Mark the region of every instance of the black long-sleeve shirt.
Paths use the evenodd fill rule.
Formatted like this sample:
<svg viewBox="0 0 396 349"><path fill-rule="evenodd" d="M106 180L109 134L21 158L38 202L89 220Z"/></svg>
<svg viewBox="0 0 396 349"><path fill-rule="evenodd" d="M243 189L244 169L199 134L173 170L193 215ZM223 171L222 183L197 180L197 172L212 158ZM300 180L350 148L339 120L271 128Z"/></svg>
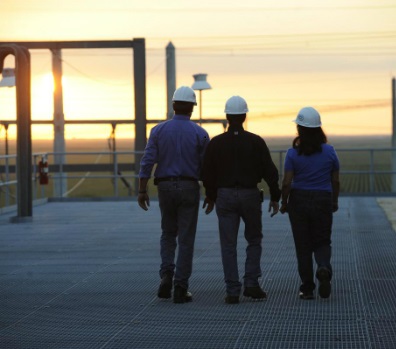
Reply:
<svg viewBox="0 0 396 349"><path fill-rule="evenodd" d="M226 132L213 138L209 143L204 156L203 175L203 184L206 190L206 196L212 200L216 200L218 188L227 187L234 187L238 186L246 188L254 188L263 178L268 185L270 191L271 201L279 201L281 193L279 187L279 176L278 171L272 160L269 150L264 140L258 135L245 131L242 126L238 127L230 126Z"/></svg>

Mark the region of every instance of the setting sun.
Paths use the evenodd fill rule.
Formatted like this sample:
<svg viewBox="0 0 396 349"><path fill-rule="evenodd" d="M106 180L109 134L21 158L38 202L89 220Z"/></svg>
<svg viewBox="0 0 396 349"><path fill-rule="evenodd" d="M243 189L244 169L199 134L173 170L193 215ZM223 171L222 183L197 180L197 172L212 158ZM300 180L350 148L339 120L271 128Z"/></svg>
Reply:
<svg viewBox="0 0 396 349"><path fill-rule="evenodd" d="M368 0L346 4L339 0L324 4L309 0L297 4L287 0L274 4L253 0L249 0L243 4L232 1L224 8L208 0L202 1L199 6L174 0L166 2L154 1L148 4L135 1L121 1L115 6L103 1L92 1L63 3L61 8L46 0L35 3L23 0L5 3L0 14L0 40L4 42L22 41L114 40L130 40L138 37L145 38L146 52L146 119L166 119L166 47L171 40L176 52L176 84L192 86L194 73L205 73L213 89L202 92L202 118L224 119L224 103L231 95L242 95L249 104L247 128L264 136L295 135L295 126L291 121L300 108L310 105L318 109L322 115L324 127L330 135L390 135L392 130L391 81L396 66L394 44L396 32L395 12L396 6L382 2L374 5ZM63 91L63 112L65 120L134 120L133 54L131 49L62 49ZM50 50L31 50L32 74L32 120L52 120L54 112L52 67ZM106 137L111 131L110 125L65 125L65 138L87 138ZM0 88L0 120L15 120L15 89ZM53 134L49 126L33 125L33 138L52 138ZM118 137L133 138L133 125L119 126L116 131ZM204 125L212 135L223 131L221 125ZM192 114L195 121L199 118L199 105ZM10 125L9 136L15 138L15 128ZM235 26L236 15L242 25ZM7 58L7 64L12 63L12 59Z"/></svg>

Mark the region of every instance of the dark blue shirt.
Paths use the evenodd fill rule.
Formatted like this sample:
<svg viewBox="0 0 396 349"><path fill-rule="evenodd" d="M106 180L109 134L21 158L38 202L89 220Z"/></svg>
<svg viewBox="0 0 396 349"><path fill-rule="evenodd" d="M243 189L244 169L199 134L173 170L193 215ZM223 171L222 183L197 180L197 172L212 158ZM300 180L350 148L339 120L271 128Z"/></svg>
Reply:
<svg viewBox="0 0 396 349"><path fill-rule="evenodd" d="M285 172L289 171L293 171L292 189L310 190L321 190L331 192L332 190L331 177L332 172L339 171L340 166L338 158L334 147L328 144L322 144L322 152L318 152L310 155L298 155L298 149L290 148L287 152L284 167Z"/></svg>
<svg viewBox="0 0 396 349"><path fill-rule="evenodd" d="M206 147L209 141L209 135L204 129L191 120L189 116L175 114L172 119L161 123L152 128L145 152L141 160L139 178L150 178L154 165L157 164L154 174L156 178L183 176L201 179L203 158Z"/></svg>

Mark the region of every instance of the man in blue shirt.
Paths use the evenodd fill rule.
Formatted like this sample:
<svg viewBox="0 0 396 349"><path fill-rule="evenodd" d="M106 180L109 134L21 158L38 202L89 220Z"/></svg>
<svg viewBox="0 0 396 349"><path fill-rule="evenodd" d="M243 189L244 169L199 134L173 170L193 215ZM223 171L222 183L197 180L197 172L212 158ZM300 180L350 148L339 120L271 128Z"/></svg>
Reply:
<svg viewBox="0 0 396 349"><path fill-rule="evenodd" d="M190 120L194 105L197 105L195 93L190 87L182 86L175 91L173 98L174 115L172 119L159 124L152 129L140 166L138 204L143 209L148 211L149 201L147 187L154 165L156 165L154 176L154 184L158 186L158 196L161 215L161 223L162 233L160 243L161 264L159 273L161 278L161 282L158 291L158 298L171 298L172 287L174 283L174 292L173 299L174 303L184 303L192 300L191 294L188 290L189 281L192 271L192 264L200 198L200 187L198 182L201 178L202 166L204 153L209 140L209 135L203 128ZM175 264L175 255L178 244L178 256Z"/></svg>

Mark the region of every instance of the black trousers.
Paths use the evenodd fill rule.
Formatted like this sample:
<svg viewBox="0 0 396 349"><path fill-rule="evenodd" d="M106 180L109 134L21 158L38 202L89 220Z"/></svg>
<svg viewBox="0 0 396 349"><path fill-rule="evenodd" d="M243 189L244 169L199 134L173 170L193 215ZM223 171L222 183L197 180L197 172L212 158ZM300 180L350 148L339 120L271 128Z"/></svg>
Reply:
<svg viewBox="0 0 396 349"><path fill-rule="evenodd" d="M314 277L313 256L318 268L323 267L328 269L332 276L331 255L331 238L333 217L332 206L332 193L324 191L292 190L289 200L288 207L289 217L293 234L298 265L298 270L302 283L300 291L310 291L315 289Z"/></svg>

